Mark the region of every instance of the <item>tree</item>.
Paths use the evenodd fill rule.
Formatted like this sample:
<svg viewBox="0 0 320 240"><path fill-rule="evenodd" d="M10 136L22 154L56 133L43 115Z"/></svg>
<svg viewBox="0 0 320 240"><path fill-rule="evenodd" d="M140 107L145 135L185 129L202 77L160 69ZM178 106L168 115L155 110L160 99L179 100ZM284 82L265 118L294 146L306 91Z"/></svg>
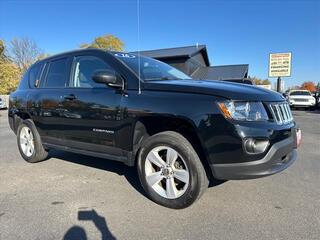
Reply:
<svg viewBox="0 0 320 240"><path fill-rule="evenodd" d="M4 55L5 46L3 40L0 39L0 57L2 58Z"/></svg>
<svg viewBox="0 0 320 240"><path fill-rule="evenodd" d="M262 81L262 85L271 85L271 82L267 79L266 79Z"/></svg>
<svg viewBox="0 0 320 240"><path fill-rule="evenodd" d="M288 87L289 92L291 90L299 90L300 88L300 86L296 85L295 85Z"/></svg>
<svg viewBox="0 0 320 240"><path fill-rule="evenodd" d="M26 37L20 39L16 38L12 39L10 43L10 56L15 64L16 64L22 73L23 73L35 62L36 62L43 53L43 52L37 45L35 41Z"/></svg>
<svg viewBox="0 0 320 240"><path fill-rule="evenodd" d="M0 60L0 94L8 94L16 89L17 85L18 86L21 75L20 69L13 63L7 60Z"/></svg>
<svg viewBox="0 0 320 240"><path fill-rule="evenodd" d="M42 60L50 56L50 54L46 53L40 53L42 54L38 55L37 60L38 61Z"/></svg>
<svg viewBox="0 0 320 240"><path fill-rule="evenodd" d="M3 60L9 59L8 58L6 54L6 50L4 41L0 39L0 61Z"/></svg>
<svg viewBox="0 0 320 240"><path fill-rule="evenodd" d="M6 49L4 41L0 39L0 94L7 94L15 90L19 82L19 81L21 74L20 69L11 61L9 57L6 56Z"/></svg>
<svg viewBox="0 0 320 240"><path fill-rule="evenodd" d="M316 87L314 83L309 81L310 82L305 82L301 85L301 89L309 90L310 92L314 92L316 91Z"/></svg>
<svg viewBox="0 0 320 240"><path fill-rule="evenodd" d="M254 76L255 77L249 77L249 79L253 82L254 82L255 85L271 85L271 83L268 79L264 79L264 80Z"/></svg>
<svg viewBox="0 0 320 240"><path fill-rule="evenodd" d="M96 48L109 50L114 51L123 51L124 49L124 43L118 38L112 35L109 34L98 37L97 36L91 44L83 44L79 47L84 48Z"/></svg>

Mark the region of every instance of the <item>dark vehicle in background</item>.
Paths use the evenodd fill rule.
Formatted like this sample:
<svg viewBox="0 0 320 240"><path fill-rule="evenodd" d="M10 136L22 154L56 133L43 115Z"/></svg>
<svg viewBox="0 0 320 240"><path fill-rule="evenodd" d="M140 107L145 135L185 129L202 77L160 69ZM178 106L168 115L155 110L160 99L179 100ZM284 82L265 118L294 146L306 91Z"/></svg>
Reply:
<svg viewBox="0 0 320 240"><path fill-rule="evenodd" d="M316 103L315 108L318 108L319 110L320 106L320 92L315 92L312 94L315 99L316 99Z"/></svg>
<svg viewBox="0 0 320 240"><path fill-rule="evenodd" d="M29 162L38 162L47 158L49 149L58 149L122 162L129 166L136 166L141 183L147 195L156 202L169 208L185 208L201 197L208 185L209 180L214 178L226 180L259 178L280 172L292 164L296 158L296 149L301 139L287 102L280 94L250 85L215 81L194 80L173 67L153 59L133 54L92 49L86 49L53 56L37 62L26 72L17 90L10 95L10 105L8 113L10 126L17 136L18 147L23 158Z"/></svg>

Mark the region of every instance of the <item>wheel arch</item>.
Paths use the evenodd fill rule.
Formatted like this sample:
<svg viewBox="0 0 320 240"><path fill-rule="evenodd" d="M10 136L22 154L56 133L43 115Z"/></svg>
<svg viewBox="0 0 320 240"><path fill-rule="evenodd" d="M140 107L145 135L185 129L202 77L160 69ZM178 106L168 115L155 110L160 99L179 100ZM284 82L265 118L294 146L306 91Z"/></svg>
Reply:
<svg viewBox="0 0 320 240"><path fill-rule="evenodd" d="M31 119L32 121L31 115L29 113L25 112L19 112L21 111L17 112L13 115L14 131L16 134L17 132L18 127L24 120Z"/></svg>
<svg viewBox="0 0 320 240"><path fill-rule="evenodd" d="M194 148L198 155L205 169L208 178L212 178L212 173L209 166L207 153L203 146L201 139L198 134L196 127L192 120L184 118L171 117L165 116L161 117L157 116L158 117L143 117L138 119L135 124L133 130L133 159L131 165L135 165L137 161L141 147L145 141L147 141L149 137L155 134L166 131L172 131L176 132L180 134L188 140Z"/></svg>

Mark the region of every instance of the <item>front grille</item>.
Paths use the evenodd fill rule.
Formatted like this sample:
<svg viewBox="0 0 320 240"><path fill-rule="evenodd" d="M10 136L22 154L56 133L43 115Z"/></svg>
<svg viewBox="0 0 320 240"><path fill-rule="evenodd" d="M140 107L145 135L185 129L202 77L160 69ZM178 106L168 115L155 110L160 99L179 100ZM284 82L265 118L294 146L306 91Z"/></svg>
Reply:
<svg viewBox="0 0 320 240"><path fill-rule="evenodd" d="M308 99L301 99L295 98L297 99L293 99L294 101L301 102L308 102Z"/></svg>
<svg viewBox="0 0 320 240"><path fill-rule="evenodd" d="M289 104L286 102L282 102L280 103L272 103L269 105L273 118L274 119L276 123L280 125L289 123L293 121L293 117L291 112Z"/></svg>

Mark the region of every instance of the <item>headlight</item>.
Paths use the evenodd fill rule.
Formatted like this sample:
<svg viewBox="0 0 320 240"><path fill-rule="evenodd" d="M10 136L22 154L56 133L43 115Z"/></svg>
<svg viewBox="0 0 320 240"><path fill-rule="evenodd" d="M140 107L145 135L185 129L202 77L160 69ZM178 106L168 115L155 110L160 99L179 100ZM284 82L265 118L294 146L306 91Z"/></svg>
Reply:
<svg viewBox="0 0 320 240"><path fill-rule="evenodd" d="M250 102L238 101L226 100L228 101L218 102L218 105L221 111L226 118L230 119L246 121L264 121L269 119L266 111L262 103L260 102Z"/></svg>

